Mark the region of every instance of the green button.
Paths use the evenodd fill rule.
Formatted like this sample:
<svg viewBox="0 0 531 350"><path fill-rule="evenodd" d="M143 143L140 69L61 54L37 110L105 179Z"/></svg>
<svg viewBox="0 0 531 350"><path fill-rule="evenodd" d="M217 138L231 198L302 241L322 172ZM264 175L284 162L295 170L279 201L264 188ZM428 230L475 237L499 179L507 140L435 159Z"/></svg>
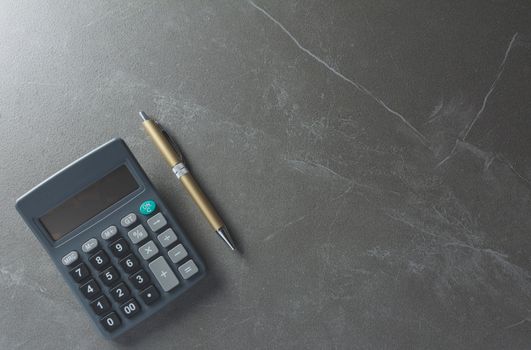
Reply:
<svg viewBox="0 0 531 350"><path fill-rule="evenodd" d="M148 215L154 212L156 208L157 205L156 204L153 200L147 200L142 203L139 208L139 212L143 215Z"/></svg>

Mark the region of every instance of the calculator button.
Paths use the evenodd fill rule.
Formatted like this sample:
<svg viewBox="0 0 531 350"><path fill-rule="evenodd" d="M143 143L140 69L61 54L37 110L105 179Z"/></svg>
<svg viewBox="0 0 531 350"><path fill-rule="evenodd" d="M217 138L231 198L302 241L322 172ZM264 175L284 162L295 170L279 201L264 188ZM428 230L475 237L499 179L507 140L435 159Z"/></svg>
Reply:
<svg viewBox="0 0 531 350"><path fill-rule="evenodd" d="M129 277L130 281L131 281L135 288L140 290L145 288L150 282L150 279L148 275L144 270L141 270Z"/></svg>
<svg viewBox="0 0 531 350"><path fill-rule="evenodd" d="M94 238L92 238L85 242L82 246L82 251L86 253L88 253L95 249L98 245L98 241Z"/></svg>
<svg viewBox="0 0 531 350"><path fill-rule="evenodd" d="M72 264L78 260L79 256L80 255L76 252L78 251L71 251L62 258L61 261L63 265L68 266Z"/></svg>
<svg viewBox="0 0 531 350"><path fill-rule="evenodd" d="M129 227L137 221L137 217L134 213L130 213L121 219L120 223L122 227L128 228Z"/></svg>
<svg viewBox="0 0 531 350"><path fill-rule="evenodd" d="M120 320L116 313L112 312L111 313L107 315L100 320L100 322L107 331L111 332L118 328L121 324Z"/></svg>
<svg viewBox="0 0 531 350"><path fill-rule="evenodd" d="M129 253L130 250L128 245L126 241L122 238L120 238L112 244L111 244L110 248L113 255L120 258L124 256Z"/></svg>
<svg viewBox="0 0 531 350"><path fill-rule="evenodd" d="M99 277L106 286L110 286L117 282L119 279L119 275L115 268L112 266L105 270L101 273L100 273Z"/></svg>
<svg viewBox="0 0 531 350"><path fill-rule="evenodd" d="M131 299L124 304L120 306L121 311L124 313L127 318L131 318L135 315L140 311L140 307L138 303L135 299Z"/></svg>
<svg viewBox="0 0 531 350"><path fill-rule="evenodd" d="M157 236L158 239L160 243L164 248L167 247L176 241L177 241L177 237L174 232L171 228L169 228L162 233Z"/></svg>
<svg viewBox="0 0 531 350"><path fill-rule="evenodd" d="M140 247L138 251L144 260L148 260L157 254L159 251L157 247L153 241L148 241L147 243Z"/></svg>
<svg viewBox="0 0 531 350"><path fill-rule="evenodd" d="M161 256L156 259L152 262L148 264L151 271L157 280L164 291L167 292L177 286L179 282L177 278L164 258Z"/></svg>
<svg viewBox="0 0 531 350"><path fill-rule="evenodd" d="M140 264L138 260L135 256L131 254L125 258L120 261L120 265L124 271L130 274L135 272L140 268Z"/></svg>
<svg viewBox="0 0 531 350"><path fill-rule="evenodd" d="M114 300L118 302L123 302L128 299L129 299L130 295L130 291L128 287L122 282L110 290L110 292Z"/></svg>
<svg viewBox="0 0 531 350"><path fill-rule="evenodd" d="M109 262L109 259L107 254L102 250L100 250L89 259L91 263L98 271L102 271Z"/></svg>
<svg viewBox="0 0 531 350"><path fill-rule="evenodd" d="M149 305L153 303L159 299L160 295L157 289L152 285L151 285L140 293L140 297L141 297L145 304Z"/></svg>
<svg viewBox="0 0 531 350"><path fill-rule="evenodd" d="M183 259L188 256L188 254L186 250L182 244L180 244L175 247L171 249L168 251L168 255L173 263L177 263L181 261Z"/></svg>
<svg viewBox="0 0 531 350"><path fill-rule="evenodd" d="M139 212L143 215L148 215L154 212L157 206L155 202L152 200L147 200L142 203L139 208Z"/></svg>
<svg viewBox="0 0 531 350"><path fill-rule="evenodd" d="M80 288L82 292L85 296L87 299L92 300L99 294L100 290L100 289L97 283L92 279L85 284L80 287Z"/></svg>
<svg viewBox="0 0 531 350"><path fill-rule="evenodd" d="M97 315L101 315L107 312L111 309L111 306L108 300L105 296L101 296L90 304L92 308Z"/></svg>
<svg viewBox="0 0 531 350"><path fill-rule="evenodd" d="M188 279L194 275L198 272L198 268L196 264L195 264L193 260L189 260L178 268L179 271L181 275L184 279Z"/></svg>
<svg viewBox="0 0 531 350"><path fill-rule="evenodd" d="M108 240L114 236L118 232L116 226L113 225L102 231L101 235L102 239L107 240Z"/></svg>
<svg viewBox="0 0 531 350"><path fill-rule="evenodd" d="M161 214L163 213L158 213L152 217L147 220L148 225L153 232L156 232L163 228L167 223L166 218Z"/></svg>
<svg viewBox="0 0 531 350"><path fill-rule="evenodd" d="M90 272L89 271L84 263L81 263L69 271L71 275L76 282L79 282L85 279L86 277L90 276Z"/></svg>
<svg viewBox="0 0 531 350"><path fill-rule="evenodd" d="M148 235L145 229L142 225L138 225L138 226L128 232L128 236L132 243L136 244L145 239L149 236Z"/></svg>

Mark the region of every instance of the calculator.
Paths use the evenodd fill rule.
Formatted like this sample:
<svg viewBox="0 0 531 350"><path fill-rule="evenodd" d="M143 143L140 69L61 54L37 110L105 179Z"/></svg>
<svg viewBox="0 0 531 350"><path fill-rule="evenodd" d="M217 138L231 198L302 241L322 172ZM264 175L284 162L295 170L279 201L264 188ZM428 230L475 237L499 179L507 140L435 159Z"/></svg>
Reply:
<svg viewBox="0 0 531 350"><path fill-rule="evenodd" d="M163 309L198 282L206 273L204 262L196 251L123 140L114 139L89 153L55 174L18 199L16 205L18 211L50 256L68 285L79 300L97 327L106 338L115 338L136 326Z"/></svg>

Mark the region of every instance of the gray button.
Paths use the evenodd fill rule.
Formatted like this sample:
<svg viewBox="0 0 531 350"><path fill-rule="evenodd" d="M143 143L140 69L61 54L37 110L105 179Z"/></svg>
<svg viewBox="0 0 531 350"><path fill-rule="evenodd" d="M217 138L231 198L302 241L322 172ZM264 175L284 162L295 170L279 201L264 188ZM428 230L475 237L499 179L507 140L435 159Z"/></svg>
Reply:
<svg viewBox="0 0 531 350"><path fill-rule="evenodd" d="M173 263L177 263L183 259L188 256L188 254L185 248L184 248L182 244L180 244L168 251L168 255Z"/></svg>
<svg viewBox="0 0 531 350"><path fill-rule="evenodd" d="M163 247L166 247L170 245L174 242L177 241L177 237L174 232L171 228L169 228L162 233L157 236L158 239L160 243Z"/></svg>
<svg viewBox="0 0 531 350"><path fill-rule="evenodd" d="M63 265L68 266L77 261L79 256L77 252L76 251L72 251L67 254L61 259Z"/></svg>
<svg viewBox="0 0 531 350"><path fill-rule="evenodd" d="M179 281L164 258L161 256L149 263L149 267L151 271L164 291L166 292L172 289L178 285Z"/></svg>
<svg viewBox="0 0 531 350"><path fill-rule="evenodd" d="M163 213L158 213L152 217L147 220L147 222L151 230L155 232L163 228L167 223L166 219L165 218L162 214Z"/></svg>
<svg viewBox="0 0 531 350"><path fill-rule="evenodd" d="M181 265L178 269L180 273L184 279L187 279L191 277L198 272L198 268L196 264L195 264L193 260L188 260L185 264Z"/></svg>
<svg viewBox="0 0 531 350"><path fill-rule="evenodd" d="M93 250L98 246L98 241L94 238L92 238L85 242L82 246L82 251L86 253L88 253Z"/></svg>
<svg viewBox="0 0 531 350"><path fill-rule="evenodd" d="M148 241L148 242L139 248L139 252L142 257L146 260L148 260L157 254L159 251L157 247L153 241Z"/></svg>
<svg viewBox="0 0 531 350"><path fill-rule="evenodd" d="M125 228L129 227L137 221L137 216L133 213L131 213L122 218L120 222L121 226L125 227Z"/></svg>
<svg viewBox="0 0 531 350"><path fill-rule="evenodd" d="M117 232L117 230L116 226L110 226L101 233L101 235L102 239L107 240L114 236Z"/></svg>
<svg viewBox="0 0 531 350"><path fill-rule="evenodd" d="M142 225L138 225L138 226L128 232L128 236L132 243L136 244L148 237L148 235L146 231Z"/></svg>

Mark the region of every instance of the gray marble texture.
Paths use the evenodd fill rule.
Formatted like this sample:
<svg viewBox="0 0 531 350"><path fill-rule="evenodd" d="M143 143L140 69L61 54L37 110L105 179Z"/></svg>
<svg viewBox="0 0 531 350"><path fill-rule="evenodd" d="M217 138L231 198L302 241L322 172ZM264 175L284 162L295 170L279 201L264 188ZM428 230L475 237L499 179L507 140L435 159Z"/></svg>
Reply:
<svg viewBox="0 0 531 350"><path fill-rule="evenodd" d="M400 1L394 0L308 1L34 1L4 0L0 2L0 205L0 349L530 349L531 345L531 7L530 1ZM99 336L35 238L14 211L15 199L54 172L113 137L123 137L205 258L211 275L173 306L118 342L107 342ZM221 212L243 252L232 254L212 232L144 134L136 111L142 109L158 118L179 141L195 175Z"/></svg>

